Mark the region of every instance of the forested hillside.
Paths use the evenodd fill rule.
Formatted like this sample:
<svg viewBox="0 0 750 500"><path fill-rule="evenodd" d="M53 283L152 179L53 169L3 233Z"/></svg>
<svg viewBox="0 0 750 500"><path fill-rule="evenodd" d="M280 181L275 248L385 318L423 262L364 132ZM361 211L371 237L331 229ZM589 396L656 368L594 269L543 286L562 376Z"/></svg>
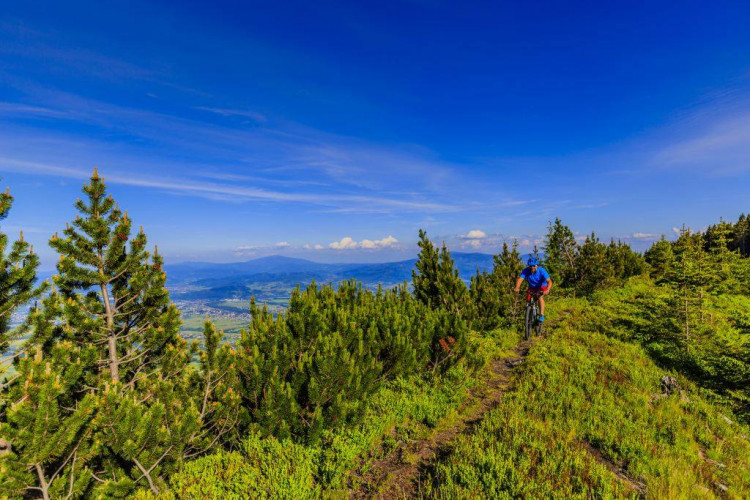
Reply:
<svg viewBox="0 0 750 500"><path fill-rule="evenodd" d="M315 282L293 290L287 307L279 314L253 299L250 320L234 346L208 320L201 341L188 344L179 334L181 315L169 298L161 255L109 194L96 170L75 205L79 215L49 241L60 257L52 282L36 286L37 257L22 236L12 243L0 232L0 348L4 354L0 405L0 498L311 498L335 496L366 497L395 494L441 498L564 497L750 497L750 221L742 215L736 223L721 221L701 233L684 229L675 241L661 240L642 256L621 241L601 242L593 232L580 243L559 218L550 224L542 255L553 280L545 337L522 343L519 331L524 297L514 292L515 280L524 266L516 243L505 244L494 258L491 270L477 271L466 286L447 247L437 247L422 230L410 283L370 290L354 279L335 285ZM33 306L21 328L9 330L9 315L32 300ZM13 200L8 192L0 197L0 219L8 216Z"/></svg>

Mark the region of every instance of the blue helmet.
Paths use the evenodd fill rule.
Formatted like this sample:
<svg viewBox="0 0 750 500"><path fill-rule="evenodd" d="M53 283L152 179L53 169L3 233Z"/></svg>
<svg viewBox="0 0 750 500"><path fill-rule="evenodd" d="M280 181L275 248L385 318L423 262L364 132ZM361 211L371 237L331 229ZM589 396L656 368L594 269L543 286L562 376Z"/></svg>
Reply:
<svg viewBox="0 0 750 500"><path fill-rule="evenodd" d="M535 257L529 257L527 264L529 266L538 266L539 264L539 260Z"/></svg>

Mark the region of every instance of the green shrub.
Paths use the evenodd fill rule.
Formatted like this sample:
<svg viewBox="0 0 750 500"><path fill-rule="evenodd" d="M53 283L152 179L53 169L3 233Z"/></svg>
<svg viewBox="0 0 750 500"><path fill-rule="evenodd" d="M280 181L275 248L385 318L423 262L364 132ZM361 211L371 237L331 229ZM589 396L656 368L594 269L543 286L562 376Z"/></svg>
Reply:
<svg viewBox="0 0 750 500"><path fill-rule="evenodd" d="M470 353L465 323L446 310L432 310L411 296L405 286L387 291L370 292L355 282L344 282L336 289L331 285L318 288L314 283L304 291L297 289L292 294L288 309L275 317L266 309L252 304L252 322L238 344L238 362L243 404L251 413L251 424L266 433L282 438L291 437L310 443L318 441L324 430L357 424L366 408L367 400L384 381L401 376L423 375L428 372L440 373Z"/></svg>
<svg viewBox="0 0 750 500"><path fill-rule="evenodd" d="M244 440L241 452L221 452L187 463L181 471L173 475L170 481L171 491L157 497L143 491L138 494L142 500L158 498L165 500L178 499L212 499L283 498L305 499L318 497L320 492L314 481L315 454L309 450L288 440L280 441L272 437L263 438L256 434Z"/></svg>

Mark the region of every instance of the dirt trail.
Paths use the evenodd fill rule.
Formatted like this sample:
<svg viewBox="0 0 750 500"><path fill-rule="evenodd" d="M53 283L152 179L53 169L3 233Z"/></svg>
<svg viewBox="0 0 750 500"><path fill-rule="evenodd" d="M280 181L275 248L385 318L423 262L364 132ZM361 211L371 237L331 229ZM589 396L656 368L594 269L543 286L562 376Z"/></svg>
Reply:
<svg viewBox="0 0 750 500"><path fill-rule="evenodd" d="M350 492L349 498L375 498L379 499L412 498L417 496L418 478L427 465L434 461L439 452L446 449L458 436L471 430L477 423L481 422L487 412L497 406L510 385L512 371L523 362L532 343L524 341L513 350L513 355L492 361L489 367L489 376L485 384L473 390L464 407L470 407L468 411L462 414L458 422L449 428L439 430L426 439L398 446L383 458L371 464L371 468L364 477L359 488Z"/></svg>

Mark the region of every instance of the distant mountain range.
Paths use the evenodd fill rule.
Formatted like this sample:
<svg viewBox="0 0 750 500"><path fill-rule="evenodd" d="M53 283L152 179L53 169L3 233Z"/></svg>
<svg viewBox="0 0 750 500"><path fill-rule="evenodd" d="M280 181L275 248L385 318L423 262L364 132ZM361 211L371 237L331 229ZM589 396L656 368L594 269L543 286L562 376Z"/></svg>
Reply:
<svg viewBox="0 0 750 500"><path fill-rule="evenodd" d="M198 300L215 301L231 299L248 299L252 294L261 301L288 297L289 292L298 285L305 286L314 280L318 283L338 283L347 279L356 279L369 288L375 288L379 284L388 287L410 280L416 259L387 263L365 264L328 264L276 255L243 262L222 264L190 262L165 266L172 297L177 300ZM451 253L462 278L467 281L478 271L492 270L493 256L487 253Z"/></svg>

